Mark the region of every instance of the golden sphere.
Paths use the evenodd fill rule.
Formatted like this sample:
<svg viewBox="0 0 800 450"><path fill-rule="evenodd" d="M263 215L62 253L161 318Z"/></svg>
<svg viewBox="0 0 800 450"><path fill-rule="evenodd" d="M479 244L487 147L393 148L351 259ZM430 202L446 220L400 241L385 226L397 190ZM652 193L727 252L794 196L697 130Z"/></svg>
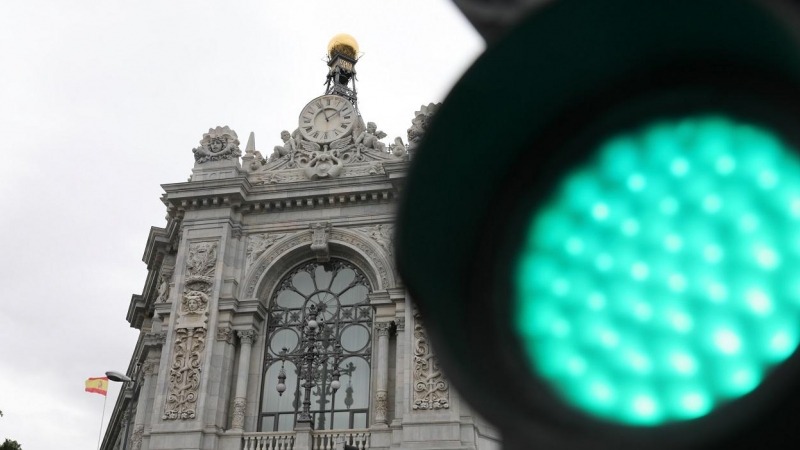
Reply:
<svg viewBox="0 0 800 450"><path fill-rule="evenodd" d="M335 51L356 60L359 49L357 41L350 35L345 33L341 33L334 36L328 43L328 56L332 58L334 51Z"/></svg>

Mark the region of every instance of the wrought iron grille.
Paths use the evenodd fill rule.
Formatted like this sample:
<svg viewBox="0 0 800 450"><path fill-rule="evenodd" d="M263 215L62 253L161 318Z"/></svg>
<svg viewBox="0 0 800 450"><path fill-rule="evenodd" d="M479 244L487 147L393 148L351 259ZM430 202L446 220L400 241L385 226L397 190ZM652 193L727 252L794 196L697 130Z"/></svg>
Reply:
<svg viewBox="0 0 800 450"><path fill-rule="evenodd" d="M269 303L267 339L259 427L259 431L287 431L293 429L302 406L304 377L311 376L315 386L311 393L311 408L315 430L367 428L370 391L370 368L373 313L367 295L372 290L369 280L357 267L343 260L333 259L328 263L307 262L293 270L281 280ZM303 329L312 304L315 308L320 329L319 341L315 348L320 357L313 373L308 375L301 369L305 345ZM330 387L337 358L342 387L337 391ZM281 369L285 372L286 392L282 396L275 390Z"/></svg>

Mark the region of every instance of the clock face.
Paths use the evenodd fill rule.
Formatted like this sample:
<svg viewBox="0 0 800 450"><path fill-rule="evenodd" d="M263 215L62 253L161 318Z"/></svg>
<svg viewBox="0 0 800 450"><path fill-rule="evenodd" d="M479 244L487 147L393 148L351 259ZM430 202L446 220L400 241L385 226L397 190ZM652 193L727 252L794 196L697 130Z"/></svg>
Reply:
<svg viewBox="0 0 800 450"><path fill-rule="evenodd" d="M299 117L299 128L303 138L316 143L328 143L341 138L351 132L356 121L357 115L353 106L347 99L334 95L324 95L313 100L305 106Z"/></svg>

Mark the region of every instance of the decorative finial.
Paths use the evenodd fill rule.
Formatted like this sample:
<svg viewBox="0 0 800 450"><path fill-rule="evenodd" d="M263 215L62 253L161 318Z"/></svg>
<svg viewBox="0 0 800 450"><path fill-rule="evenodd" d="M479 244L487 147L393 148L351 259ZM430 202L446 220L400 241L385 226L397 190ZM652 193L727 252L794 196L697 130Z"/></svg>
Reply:
<svg viewBox="0 0 800 450"><path fill-rule="evenodd" d="M359 50L358 44L354 37L345 33L341 33L334 36L328 43L328 57L332 59L335 53L340 53L352 59L357 59L357 57Z"/></svg>

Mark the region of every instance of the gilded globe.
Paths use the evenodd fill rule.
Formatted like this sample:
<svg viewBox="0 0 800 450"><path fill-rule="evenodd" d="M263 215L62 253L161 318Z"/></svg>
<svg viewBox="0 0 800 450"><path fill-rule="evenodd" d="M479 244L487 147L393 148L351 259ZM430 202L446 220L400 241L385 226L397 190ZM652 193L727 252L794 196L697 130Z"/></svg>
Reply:
<svg viewBox="0 0 800 450"><path fill-rule="evenodd" d="M356 59L359 49L357 41L350 35L345 33L341 33L334 36L328 43L328 56L332 57L335 51L353 59Z"/></svg>

